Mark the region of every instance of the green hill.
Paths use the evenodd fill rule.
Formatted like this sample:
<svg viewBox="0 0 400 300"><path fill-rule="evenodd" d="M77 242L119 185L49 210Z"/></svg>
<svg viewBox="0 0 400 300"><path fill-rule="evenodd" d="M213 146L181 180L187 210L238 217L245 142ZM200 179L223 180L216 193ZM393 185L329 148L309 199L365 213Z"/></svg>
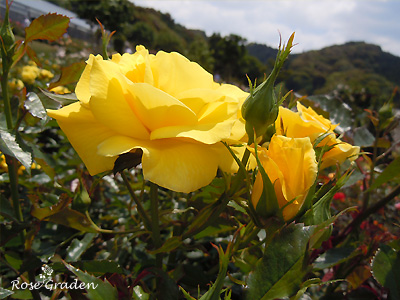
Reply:
<svg viewBox="0 0 400 300"><path fill-rule="evenodd" d="M262 63L267 64L275 60L277 53L278 50L275 48L273 48L263 44L254 43L250 43L246 45L247 51L248 51L250 55L254 56L259 59Z"/></svg>
<svg viewBox="0 0 400 300"><path fill-rule="evenodd" d="M343 45L335 45L319 50L292 55L286 66L285 83L287 88L303 94L319 94L328 93L338 88L345 88L350 89L354 92L361 92L371 97L387 96L391 94L396 85L400 85L400 58L384 51L378 46L361 42L350 42Z"/></svg>

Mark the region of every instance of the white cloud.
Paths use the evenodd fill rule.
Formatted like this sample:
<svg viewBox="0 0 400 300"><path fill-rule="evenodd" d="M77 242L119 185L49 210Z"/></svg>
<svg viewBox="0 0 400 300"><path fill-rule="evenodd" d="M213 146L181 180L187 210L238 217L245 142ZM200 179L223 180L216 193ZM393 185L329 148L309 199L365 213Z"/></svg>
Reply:
<svg viewBox="0 0 400 300"><path fill-rule="evenodd" d="M250 42L256 42L275 47L279 44L279 31L282 35L283 39L287 39L293 31L297 32L295 40L298 44L293 50L299 52L320 48L335 44L339 44L350 41L363 41L380 45L384 50L400 56L398 32L400 25L398 14L400 10L400 1L392 0L371 0L367 1L357 0L303 0L299 1L289 0L250 1L228 0L223 1L199 0L184 1L170 0L132 0L136 5L149 7L169 13L175 21L189 28L204 30L207 34L218 33L225 35L232 33L237 34L245 38Z"/></svg>

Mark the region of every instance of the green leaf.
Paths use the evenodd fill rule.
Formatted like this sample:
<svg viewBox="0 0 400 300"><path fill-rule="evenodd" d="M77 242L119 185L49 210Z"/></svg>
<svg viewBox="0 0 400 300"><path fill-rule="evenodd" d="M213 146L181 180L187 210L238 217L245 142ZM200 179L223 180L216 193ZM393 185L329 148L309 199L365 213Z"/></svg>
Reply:
<svg viewBox="0 0 400 300"><path fill-rule="evenodd" d="M209 289L199 300L220 300L220 295L223 291L222 290L224 284L224 280L227 275L228 266L231 254L231 244L229 244L225 254L221 246L217 247L218 246L212 245L217 249L219 256L219 272L216 280Z"/></svg>
<svg viewBox="0 0 400 300"><path fill-rule="evenodd" d="M59 224L76 229L80 231L89 232L95 233L100 232L100 228L99 228L85 215L77 211L70 209L68 206L73 199L64 194L60 196L60 201L56 204L52 206L42 208L36 203L33 204L32 207L31 215L42 221L49 221L54 223Z"/></svg>
<svg viewBox="0 0 400 300"><path fill-rule="evenodd" d="M373 184L372 184L368 190L369 191L373 190L385 183L393 179L399 178L400 176L400 156L399 156L388 165L384 170L376 179Z"/></svg>
<svg viewBox="0 0 400 300"><path fill-rule="evenodd" d="M1 223L0 226L0 246L1 246L5 245L8 241L17 236L21 232L30 226L27 224L23 224L16 222L11 222L11 224L7 224Z"/></svg>
<svg viewBox="0 0 400 300"><path fill-rule="evenodd" d="M214 201L214 203L211 203L203 208L191 222L186 233L184 234L184 238L194 235L200 232L206 228L210 225L214 223L214 222L219 216L226 207L230 199L226 193L222 193L218 200Z"/></svg>
<svg viewBox="0 0 400 300"><path fill-rule="evenodd" d="M7 251L4 255L4 257L9 264L10 265L15 269L18 270L20 270L21 266L22 266L23 262L21 255L15 252Z"/></svg>
<svg viewBox="0 0 400 300"><path fill-rule="evenodd" d="M187 300L196 300L194 297L190 296L190 294L184 290L185 289L180 286L180 289L184 295L184 296L186 299Z"/></svg>
<svg viewBox="0 0 400 300"><path fill-rule="evenodd" d="M335 185L318 200L301 218L301 222L303 222L307 225L314 225L319 224L327 220L331 217L330 205L333 198L336 192L340 190L350 177L351 174L346 173L337 181Z"/></svg>
<svg viewBox="0 0 400 300"><path fill-rule="evenodd" d="M142 288L138 285L133 288L132 300L147 300L151 297L150 296L149 294L144 292Z"/></svg>
<svg viewBox="0 0 400 300"><path fill-rule="evenodd" d="M234 230L236 228L234 227L229 225L221 224L216 224L209 226L194 236L195 239L200 239L206 237L216 236L217 235L225 232Z"/></svg>
<svg viewBox="0 0 400 300"><path fill-rule="evenodd" d="M160 299L171 300L179 299L180 297L179 289L175 281L164 271L160 269L152 268L147 269L147 270L157 276L159 284L158 285L157 295L156 299Z"/></svg>
<svg viewBox="0 0 400 300"><path fill-rule="evenodd" d="M101 276L107 273L111 273L122 274L123 270L117 262L108 260L89 260L91 261L83 260L79 260L81 261L74 262L74 266L94 276ZM54 262L49 266L56 272L63 273L65 270L65 266L58 257L54 257Z"/></svg>
<svg viewBox="0 0 400 300"><path fill-rule="evenodd" d="M75 274L81 282L86 284L87 287L89 283L93 288L87 288L87 297L92 300L118 300L118 294L116 288L111 285L108 281L104 281L80 270L69 264L65 262L64 263L68 270Z"/></svg>
<svg viewBox="0 0 400 300"><path fill-rule="evenodd" d="M376 254L372 261L372 273L374 277L381 285L390 290L389 296L391 300L400 299L400 284L399 286L400 278L400 252L393 249L389 246L385 245L382 245Z"/></svg>
<svg viewBox="0 0 400 300"><path fill-rule="evenodd" d="M329 268L348 260L352 258L352 257L357 254L354 252L355 248L351 247L343 247L339 248L334 248L330 249L320 256L315 260L314 267L317 269L321 269Z"/></svg>
<svg viewBox="0 0 400 300"><path fill-rule="evenodd" d="M180 236L173 236L165 241L165 243L159 248L153 251L149 251L150 254L157 254L159 253L170 252L174 250L180 246L181 244L182 246L182 237Z"/></svg>
<svg viewBox="0 0 400 300"><path fill-rule="evenodd" d="M6 218L12 220L16 220L14 217L14 210L11 205L9 201L7 200L3 194L0 194L0 206L1 210L0 211L0 215L1 215Z"/></svg>
<svg viewBox="0 0 400 300"><path fill-rule="evenodd" d="M55 87L65 85L76 82L78 81L86 65L83 61L82 62L78 62L74 63L69 66L61 68L61 74L60 78L56 81L55 82L51 82L48 88L50 90Z"/></svg>
<svg viewBox="0 0 400 300"><path fill-rule="evenodd" d="M30 170L32 162L32 156L30 152L23 149L24 148L21 144L17 139L15 135L3 129L0 129L0 151L19 160L24 167L28 170Z"/></svg>
<svg viewBox="0 0 400 300"><path fill-rule="evenodd" d="M326 285L337 282L343 281L345 281L341 279L335 280L326 281L322 282L320 278L311 278L303 283L302 286L302 287L295 296L291 297L290 300L296 300L305 299L309 299L307 298L302 298L303 295L309 287L315 286L319 286Z"/></svg>
<svg viewBox="0 0 400 300"><path fill-rule="evenodd" d="M249 276L249 291L247 299L255 300L264 299L262 300L288 297L296 293L300 288L303 278L310 269L304 265L305 254L308 248L308 242L314 231L314 227L305 227L301 224L296 224L292 223L278 232L268 245L261 260L257 264L254 273Z"/></svg>
<svg viewBox="0 0 400 300"><path fill-rule="evenodd" d="M14 294L14 292L3 288L1 286L0 289L0 299L4 299L9 296L13 294Z"/></svg>
<svg viewBox="0 0 400 300"><path fill-rule="evenodd" d="M365 127L362 127L354 129L354 144L363 147L365 147L373 145L375 138L373 134Z"/></svg>
<svg viewBox="0 0 400 300"><path fill-rule="evenodd" d="M357 207L349 207L345 209L339 212L339 213L323 222L318 224L319 225L314 225L314 232L312 236L309 241L309 249L313 248L315 249L320 247L322 242L328 239L330 235L332 230L332 226L331 226L337 219L337 218L346 213L357 210Z"/></svg>
<svg viewBox="0 0 400 300"><path fill-rule="evenodd" d="M45 103L45 107L48 108L53 109L57 109L61 107L61 106L65 106L73 103L78 101L77 97L76 97L75 93L66 94L62 95L53 93L39 88L44 95L52 100L56 102L57 103L48 103L46 106L46 103ZM47 102L49 101L44 101L42 102Z"/></svg>
<svg viewBox="0 0 400 300"><path fill-rule="evenodd" d="M30 300L34 298L29 290L30 289L23 289L19 290L15 290L14 295L13 293L12 299L25 299Z"/></svg>
<svg viewBox="0 0 400 300"><path fill-rule="evenodd" d="M65 260L65 261L70 262L76 262L85 251L90 247L93 240L95 238L97 234L93 233L86 233L84 237L82 240L74 239L71 243L67 249L67 254Z"/></svg>
<svg viewBox="0 0 400 300"><path fill-rule="evenodd" d="M51 14L43 15L33 20L29 26L25 30L25 44L26 44L34 40L41 39L43 40L54 41L62 37L64 33L66 33L70 21L68 17L54 13Z"/></svg>
<svg viewBox="0 0 400 300"><path fill-rule="evenodd" d="M263 185L263 189L262 194L255 208L257 213L261 216L267 218L274 216L278 216L283 221L282 209L280 209L277 198L275 192L274 186L270 180L268 175L258 157L257 145L255 142L255 152L258 169L262 177Z"/></svg>
<svg viewBox="0 0 400 300"><path fill-rule="evenodd" d="M24 103L24 107L28 110L31 115L40 119L44 120L48 119L48 117L45 109L42 103L37 94L36 94L32 92L28 93L27 98Z"/></svg>

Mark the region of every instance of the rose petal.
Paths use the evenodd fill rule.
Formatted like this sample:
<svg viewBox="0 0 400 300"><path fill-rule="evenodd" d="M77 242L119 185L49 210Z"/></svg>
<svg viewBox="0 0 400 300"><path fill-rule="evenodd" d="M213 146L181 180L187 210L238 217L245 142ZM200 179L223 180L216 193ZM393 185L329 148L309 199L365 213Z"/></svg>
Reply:
<svg viewBox="0 0 400 300"><path fill-rule="evenodd" d="M47 112L49 116L56 119L60 127L68 137L68 139L88 169L90 174L92 175L112 169L116 158L99 155L97 151L97 146L105 140L117 134L116 132L100 124L94 117L90 110L87 109L78 102L77 102L56 110L48 110Z"/></svg>

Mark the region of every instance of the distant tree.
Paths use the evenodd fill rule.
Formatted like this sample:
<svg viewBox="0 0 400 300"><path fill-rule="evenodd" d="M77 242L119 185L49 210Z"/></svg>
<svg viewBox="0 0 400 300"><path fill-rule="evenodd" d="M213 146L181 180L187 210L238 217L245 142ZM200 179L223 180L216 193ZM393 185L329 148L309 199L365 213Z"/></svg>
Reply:
<svg viewBox="0 0 400 300"><path fill-rule="evenodd" d="M154 44L155 38L155 33L152 27L148 24L144 22L140 21L134 24L127 24L124 28L124 33L127 38L129 42L135 45L141 44L148 48L152 48Z"/></svg>
<svg viewBox="0 0 400 300"><path fill-rule="evenodd" d="M106 29L112 31L116 30L117 32L122 31L123 25L127 22L133 22L133 13L134 5L127 0L100 0L82 1L70 0L73 10L77 13L80 18L86 19L92 22L97 23L96 18L104 25Z"/></svg>
<svg viewBox="0 0 400 300"><path fill-rule="evenodd" d="M246 45L246 48L249 54L258 58L262 63L267 64L270 60L275 61L276 56L278 50L274 48L267 46L263 44L254 43L250 43Z"/></svg>
<svg viewBox="0 0 400 300"><path fill-rule="evenodd" d="M117 52L123 52L124 42L126 38L123 33L124 23L133 22L133 13L134 5L127 0L102 0L80 1L70 0L72 9L77 13L80 18L86 19L96 24L96 18L100 21L107 30L116 31L113 41L114 41L114 47Z"/></svg>
<svg viewBox="0 0 400 300"><path fill-rule="evenodd" d="M182 38L178 35L172 31L161 31L157 33L155 41L155 50L162 50L168 52L177 51L175 52L183 53L185 49L185 45Z"/></svg>
<svg viewBox="0 0 400 300"><path fill-rule="evenodd" d="M245 55L242 61L241 72L248 76L251 80L253 83L256 79L258 84L262 83L263 80L266 72L266 67L259 59L254 56L249 55ZM243 77L244 78L241 78L243 83L247 85L247 78Z"/></svg>
<svg viewBox="0 0 400 300"><path fill-rule="evenodd" d="M187 56L189 59L198 63L205 69L210 72L213 72L214 64L214 59L210 50L208 43L202 38L198 38L190 44Z"/></svg>
<svg viewBox="0 0 400 300"><path fill-rule="evenodd" d="M240 36L232 34L228 36L223 37L219 34L214 34L209 38L209 42L213 57L215 62L214 67L214 72L220 75L224 79L228 81L234 81L239 79L242 82L246 80L245 72L242 68L245 63L245 59L247 52L245 45L246 40Z"/></svg>

